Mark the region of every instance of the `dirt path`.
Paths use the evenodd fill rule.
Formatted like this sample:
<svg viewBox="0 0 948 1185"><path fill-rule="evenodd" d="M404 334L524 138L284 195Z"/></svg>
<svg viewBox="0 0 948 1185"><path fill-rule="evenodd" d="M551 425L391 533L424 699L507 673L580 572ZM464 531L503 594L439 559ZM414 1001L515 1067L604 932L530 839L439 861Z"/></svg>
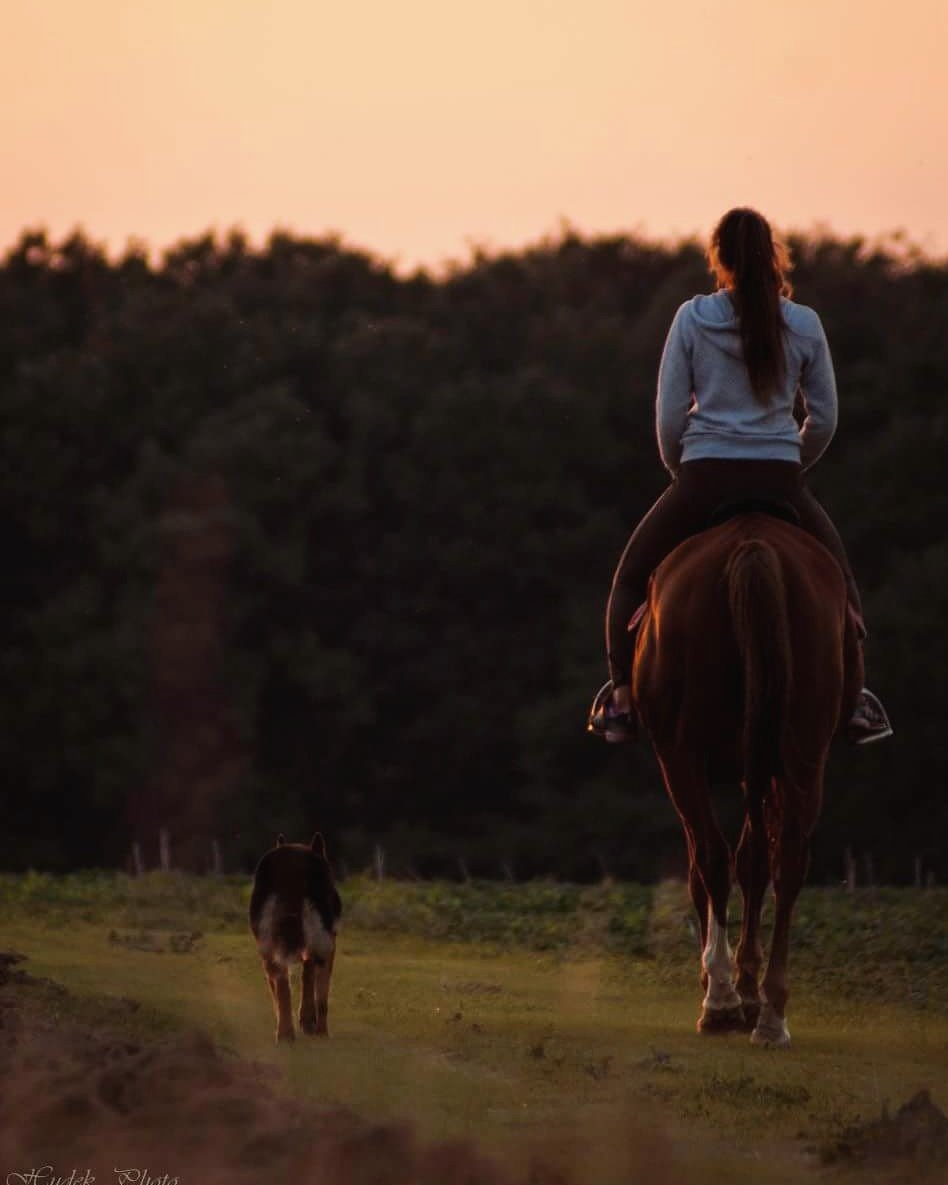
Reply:
<svg viewBox="0 0 948 1185"><path fill-rule="evenodd" d="M167 1039L144 1038L139 1001L119 997L73 996L57 982L27 974L22 958L0 953L0 1181L74 1185L116 1181L116 1185L213 1185L293 1181L305 1185L619 1185L641 1180L660 1185L757 1181L941 1182L948 1162L948 1122L931 1100L919 1098L890 1116L853 1129L825 1151L832 1162L826 1167L800 1141L716 1138L706 1124L671 1126L661 1097L647 1115L640 1094L634 1108L585 1100L581 1124L567 1135L560 1126L532 1127L512 1153L485 1155L469 1140L438 1142L422 1139L406 1123L365 1121L349 1106L324 1106L274 1065L231 1055L199 1033ZM542 1042L531 1050L531 1062L558 1075L556 1037L548 1050ZM321 1065L338 1065L346 1040L320 1047ZM676 1064L666 1052L654 1071L677 1088ZM738 1082L752 1106L760 1086L746 1073ZM452 984L453 993L485 986L464 981ZM458 1029L453 1013L444 1028ZM51 1166L45 1177L28 1174ZM773 1090L774 1106L785 1096Z"/></svg>
<svg viewBox="0 0 948 1185"><path fill-rule="evenodd" d="M22 969L20 955L0 952L0 1180L75 1185L114 1181L119 1185L236 1185L291 1181L307 1185L528 1185L569 1185L575 1178L553 1166L563 1161L564 1148L527 1153L521 1164L502 1167L465 1142L424 1144L405 1125L365 1123L349 1110L300 1104L281 1094L275 1070L228 1056L200 1034L159 1042L144 1042L128 1035L128 1015L136 1009L133 1001L103 1003L90 1010L88 1024L67 1018L73 1004L66 990L54 982L34 977ZM660 1140L652 1139L635 1154L655 1185L676 1180L670 1155Z"/></svg>

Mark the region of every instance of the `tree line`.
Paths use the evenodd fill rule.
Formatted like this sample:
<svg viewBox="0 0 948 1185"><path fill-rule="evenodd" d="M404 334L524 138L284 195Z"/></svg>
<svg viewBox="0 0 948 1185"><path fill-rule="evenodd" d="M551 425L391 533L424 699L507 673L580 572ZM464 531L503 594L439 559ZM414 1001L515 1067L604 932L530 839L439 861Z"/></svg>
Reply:
<svg viewBox="0 0 948 1185"><path fill-rule="evenodd" d="M679 302L712 286L699 244L618 236L586 238L570 231L518 252L480 253L441 274L398 275L386 262L337 241L275 233L259 248L237 233L183 241L156 261L134 246L115 259L79 232L57 243L42 231L25 232L0 265L0 392L5 610L2 620L2 867L121 866L134 843L156 864L160 828L167 828L182 864L206 868L215 841L229 867L248 867L279 831L305 838L319 825L344 868L362 868L382 843L390 873L655 878L684 866L679 827L645 746L609 749L584 735L585 709L604 676L602 614L613 567L629 532L665 484L652 428L655 379L664 336ZM948 266L905 245L817 235L791 238L797 298L820 312L833 350L841 401L840 431L811 481L846 538L866 604L870 682L889 706L897 736L885 745L834 754L813 862L816 879L843 879L842 851L871 852L877 878L908 881L917 858L944 880L946 600L945 396L948 391ZM733 821L739 796L721 789L722 813Z"/></svg>

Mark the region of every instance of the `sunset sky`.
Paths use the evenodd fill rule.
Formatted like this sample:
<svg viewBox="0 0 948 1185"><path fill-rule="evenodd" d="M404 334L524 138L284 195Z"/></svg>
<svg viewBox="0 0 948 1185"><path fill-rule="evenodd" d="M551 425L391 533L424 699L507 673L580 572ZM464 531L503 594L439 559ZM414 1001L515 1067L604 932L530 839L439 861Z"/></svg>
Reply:
<svg viewBox="0 0 948 1185"><path fill-rule="evenodd" d="M466 258L472 242L494 249L536 241L566 220L585 233L637 230L653 237L705 232L733 204L755 204L784 229L826 224L835 231L873 235L898 229L939 256L948 252L948 17L943 0L673 0L663 3L615 0L333 0L46 0L5 6L0 58L0 247L9 247L26 226L46 225L56 237L78 224L117 252L132 235L157 248L206 229L240 225L258 242L276 225L315 236L331 231L404 267Z"/></svg>

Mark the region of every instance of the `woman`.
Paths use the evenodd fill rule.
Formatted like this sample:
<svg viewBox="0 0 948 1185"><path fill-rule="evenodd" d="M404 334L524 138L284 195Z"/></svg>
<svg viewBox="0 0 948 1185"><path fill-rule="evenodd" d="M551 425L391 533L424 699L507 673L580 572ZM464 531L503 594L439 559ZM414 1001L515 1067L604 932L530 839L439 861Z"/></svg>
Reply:
<svg viewBox="0 0 948 1185"><path fill-rule="evenodd" d="M821 322L815 311L791 301L787 250L774 240L767 220L754 210L739 207L724 215L713 232L707 258L719 286L714 295L699 295L679 307L667 337L659 371L656 423L660 457L674 480L639 525L625 549L615 574L606 617L607 650L611 679L598 693L589 716L588 729L614 742L629 739L636 733L629 688L635 636L627 627L638 606L644 601L651 572L678 543L709 526L714 510L723 503L753 496L789 502L799 514L801 525L823 543L838 561L846 577L851 614L861 640L865 635L860 599L844 547L832 522L801 479L830 444L837 422L837 397L831 357ZM882 739L893 733L883 706L865 688L845 733L859 744ZM796 399L802 396L805 419L799 429L793 413Z"/></svg>

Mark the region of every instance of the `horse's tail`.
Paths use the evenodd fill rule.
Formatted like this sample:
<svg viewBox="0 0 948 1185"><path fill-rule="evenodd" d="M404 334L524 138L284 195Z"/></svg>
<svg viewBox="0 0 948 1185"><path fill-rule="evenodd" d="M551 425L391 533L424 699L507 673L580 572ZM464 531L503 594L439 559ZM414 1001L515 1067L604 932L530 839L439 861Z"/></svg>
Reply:
<svg viewBox="0 0 948 1185"><path fill-rule="evenodd" d="M773 547L764 540L748 540L739 544L729 558L726 572L729 604L735 637L743 665L744 688L743 735L743 771L747 795L758 803L769 789L771 777L779 764L792 675L792 656L785 588L779 557Z"/></svg>

